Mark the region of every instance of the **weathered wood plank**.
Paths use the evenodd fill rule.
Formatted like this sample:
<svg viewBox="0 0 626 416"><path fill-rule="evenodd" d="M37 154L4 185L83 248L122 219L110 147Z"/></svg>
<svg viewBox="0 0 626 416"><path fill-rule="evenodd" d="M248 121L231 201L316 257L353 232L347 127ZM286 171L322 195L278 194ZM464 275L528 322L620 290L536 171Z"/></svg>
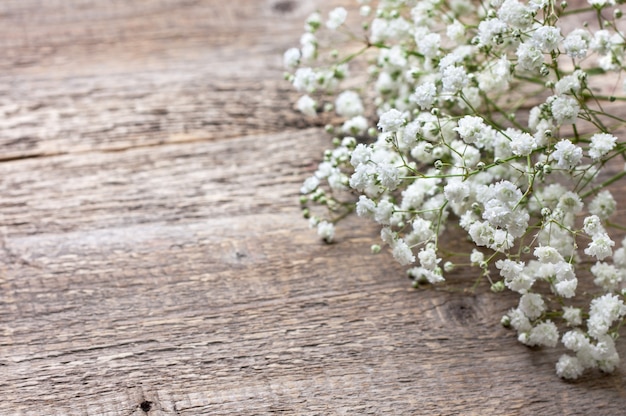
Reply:
<svg viewBox="0 0 626 416"><path fill-rule="evenodd" d="M282 79L281 52L299 39L292 22L280 20L284 15L273 1L254 2L238 0L223 4L214 0L196 1L101 2L86 0L70 2L15 1L0 3L0 46L8 57L0 67L0 160L82 151L119 149L173 142L204 140L273 132L306 126L306 121L289 109L294 94ZM315 6L309 2L290 2L294 21L299 23Z"/></svg>
<svg viewBox="0 0 626 416"><path fill-rule="evenodd" d="M280 52L297 39L303 17L317 6L329 8L342 2L270 1L161 1L124 2L12 0L0 3L0 44L7 53L0 74L0 233L0 415L92 415L371 414L621 414L626 400L623 371L608 377L593 373L573 384L556 379L552 365L559 352L529 351L498 325L499 316L514 304L514 296L495 296L483 288L471 297L461 291L474 275L460 269L447 290L427 288L414 291L387 253L369 255L369 242L377 230L352 219L340 230L337 246L324 245L309 231L296 206L299 182L310 174L328 138L289 108L294 95L280 79Z"/></svg>

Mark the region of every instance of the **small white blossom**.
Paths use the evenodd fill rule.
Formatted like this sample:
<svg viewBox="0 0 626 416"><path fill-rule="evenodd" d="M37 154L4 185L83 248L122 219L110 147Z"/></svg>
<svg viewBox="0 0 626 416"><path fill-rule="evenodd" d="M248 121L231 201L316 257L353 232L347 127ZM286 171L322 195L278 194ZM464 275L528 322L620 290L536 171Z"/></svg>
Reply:
<svg viewBox="0 0 626 416"><path fill-rule="evenodd" d="M367 119L363 116L357 115L345 121L342 127L342 131L347 134L351 134L356 135L364 134L368 128L368 123Z"/></svg>
<svg viewBox="0 0 626 416"><path fill-rule="evenodd" d="M391 109L381 115L378 123L378 127L384 132L393 132L397 131L406 124L406 120L401 112L395 109Z"/></svg>
<svg viewBox="0 0 626 416"><path fill-rule="evenodd" d="M484 261L484 254L481 252L475 249L473 249L470 256L470 262L474 265L478 265Z"/></svg>
<svg viewBox="0 0 626 416"><path fill-rule="evenodd" d="M335 30L345 22L347 16L347 12L345 8L341 7L337 7L330 12L326 25L330 29Z"/></svg>
<svg viewBox="0 0 626 416"><path fill-rule="evenodd" d="M589 205L589 210L591 214L598 216L601 220L605 220L609 218L616 210L617 204L610 191L608 190L603 190L593 199Z"/></svg>
<svg viewBox="0 0 626 416"><path fill-rule="evenodd" d="M535 72L539 70L544 63L544 56L542 51L540 47L535 44L531 42L524 42L519 44L516 53L518 60L518 66L528 71Z"/></svg>
<svg viewBox="0 0 626 416"><path fill-rule="evenodd" d="M563 38L560 32L560 28L552 26L541 26L535 30L532 34L532 40L537 46L541 50L547 52L551 52L557 49L559 44Z"/></svg>
<svg viewBox="0 0 626 416"><path fill-rule="evenodd" d="M511 136L511 149L514 155L521 156L528 156L537 148L537 144L534 137L527 133L519 131L512 135Z"/></svg>
<svg viewBox="0 0 626 416"><path fill-rule="evenodd" d="M435 84L432 82L426 82L417 86L413 94L409 97L410 101L416 103L422 110L428 110L432 107L437 95L437 90Z"/></svg>
<svg viewBox="0 0 626 416"><path fill-rule="evenodd" d="M571 75L565 76L558 81L555 85L555 91L559 94L568 94L573 93L575 94L579 92L581 88L581 84L579 78L575 73Z"/></svg>
<svg viewBox="0 0 626 416"><path fill-rule="evenodd" d="M603 133L596 133L591 138L591 143L589 151L589 156L596 160L600 159L614 149L616 142L617 138L611 134Z"/></svg>
<svg viewBox="0 0 626 416"><path fill-rule="evenodd" d="M300 190L301 194L308 194L314 191L319 185L320 184L320 180L315 176L311 176L305 180Z"/></svg>
<svg viewBox="0 0 626 416"><path fill-rule="evenodd" d="M468 185L460 180L454 180L449 182L444 188L444 194L448 200L452 202L457 204L462 202L469 197L470 189Z"/></svg>
<svg viewBox="0 0 626 416"><path fill-rule="evenodd" d="M499 19L507 23L511 26L520 29L527 29L533 22L533 13L531 9L516 0L505 0L498 11L497 15Z"/></svg>
<svg viewBox="0 0 626 416"><path fill-rule="evenodd" d="M459 66L447 66L443 71L442 77L443 91L445 93L456 94L464 87L468 84L469 80L466 72L464 68Z"/></svg>
<svg viewBox="0 0 626 416"><path fill-rule="evenodd" d="M302 91L313 92L316 86L316 77L315 73L312 69L308 67L298 68L294 74L293 83L294 88L298 91Z"/></svg>
<svg viewBox="0 0 626 416"><path fill-rule="evenodd" d="M590 308L589 317L587 321L587 325L590 335L597 338L602 335L606 334L613 322L622 317L626 314L626 308L622 300L618 298L618 296L610 294L606 294L592 300Z"/></svg>
<svg viewBox="0 0 626 416"><path fill-rule="evenodd" d="M533 346L544 346L554 348L557 344L559 339L559 335L558 330L555 324L552 321L548 320L540 323L532 328L530 332L527 340L526 345Z"/></svg>
<svg viewBox="0 0 626 416"><path fill-rule="evenodd" d="M615 244L606 233L598 233L593 236L591 241L588 246L584 251L585 254L592 256L599 260L603 260L603 259L612 255L612 248Z"/></svg>
<svg viewBox="0 0 626 416"><path fill-rule="evenodd" d="M581 148L575 145L570 141L566 139L562 139L555 145L555 149L552 154L552 157L557 161L557 167L564 169L570 170L576 167L580 162L583 156L583 152Z"/></svg>
<svg viewBox="0 0 626 416"><path fill-rule="evenodd" d="M584 368L580 362L577 357L575 357L565 354L563 354L559 359L556 365L556 372L559 377L566 379L576 379L582 375L584 371Z"/></svg>
<svg viewBox="0 0 626 416"><path fill-rule="evenodd" d="M465 27L460 21L454 20L451 24L447 26L446 31L446 35L453 41L457 43L461 43L465 40L466 34Z"/></svg>
<svg viewBox="0 0 626 416"><path fill-rule="evenodd" d="M291 48L284 52L283 59L283 63L286 69L291 69L297 67L300 62L301 54L299 48Z"/></svg>
<svg viewBox="0 0 626 416"><path fill-rule="evenodd" d="M355 91L347 90L339 94L335 102L335 109L337 113L341 116L346 117L353 117L358 116L363 114L364 108L360 96Z"/></svg>
<svg viewBox="0 0 626 416"><path fill-rule="evenodd" d="M459 120L458 125L454 130L458 133L465 143L471 144L483 142L485 137L491 136L490 128L486 125L481 117L475 116L465 116Z"/></svg>
<svg viewBox="0 0 626 416"><path fill-rule="evenodd" d="M545 303L541 295L536 293L525 293L520 299L518 308L530 319L535 319L539 317L545 310Z"/></svg>
<svg viewBox="0 0 626 416"><path fill-rule="evenodd" d="M392 254L396 261L402 265L407 265L415 262L415 257L409 247L404 240L400 239L395 242L392 250Z"/></svg>
<svg viewBox="0 0 626 416"><path fill-rule="evenodd" d="M421 249L418 255L419 260L422 267L428 270L434 270L437 266L441 259L437 257L435 250L431 247L427 248Z"/></svg>
<svg viewBox="0 0 626 416"><path fill-rule="evenodd" d="M590 39L589 33L583 29L575 29L567 35L563 42L563 46L566 52L570 57L583 59L582 58L586 57L589 45Z"/></svg>
<svg viewBox="0 0 626 416"><path fill-rule="evenodd" d="M316 110L316 101L307 95L303 95L296 103L296 107L299 111L308 116L313 117L317 115Z"/></svg>
<svg viewBox="0 0 626 416"><path fill-rule="evenodd" d="M333 241L334 237L334 233L335 231L334 226L332 223L325 221L321 221L317 226L317 231L319 236L329 243Z"/></svg>
<svg viewBox="0 0 626 416"><path fill-rule="evenodd" d="M552 97L551 104L551 109L552 115L557 125L571 124L575 123L577 117L580 110L580 107L578 103L574 98L567 96L559 96L555 97Z"/></svg>
<svg viewBox="0 0 626 416"><path fill-rule="evenodd" d="M618 289L621 282L622 283L624 271L619 269L613 265L603 262L598 262L593 266L591 268L591 273L595 276L594 284L602 288L606 291L614 291Z"/></svg>
<svg viewBox="0 0 626 416"><path fill-rule="evenodd" d="M582 324L582 312L580 308L564 306L563 309L563 317L567 322L569 326L578 326Z"/></svg>
<svg viewBox="0 0 626 416"><path fill-rule="evenodd" d="M493 45L497 43L501 39L503 34L507 31L508 27L506 23L499 19L495 18L493 19L483 20L479 23L478 30L478 37L480 45Z"/></svg>

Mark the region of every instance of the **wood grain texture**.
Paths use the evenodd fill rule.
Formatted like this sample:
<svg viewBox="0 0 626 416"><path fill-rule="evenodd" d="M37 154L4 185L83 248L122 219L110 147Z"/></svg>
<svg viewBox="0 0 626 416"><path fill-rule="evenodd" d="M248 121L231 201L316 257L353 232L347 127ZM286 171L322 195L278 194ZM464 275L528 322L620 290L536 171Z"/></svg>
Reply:
<svg viewBox="0 0 626 416"><path fill-rule="evenodd" d="M475 276L460 269L447 290L428 288L415 290L387 254L369 255L369 241L378 231L352 218L338 232L338 244L322 245L301 218L296 200L300 182L311 173L328 140L322 130L290 109L296 96L281 79L281 52L296 42L305 16L317 7L329 8L347 1L175 1L16 0L0 2L0 44L6 56L0 66L0 415L70 415L437 414L488 415L623 414L626 403L623 366L611 377L592 373L576 383L564 383L553 374L558 351L529 350L517 342L513 333L498 326L499 316L514 304L515 296L490 294L484 287L471 296L461 292Z"/></svg>

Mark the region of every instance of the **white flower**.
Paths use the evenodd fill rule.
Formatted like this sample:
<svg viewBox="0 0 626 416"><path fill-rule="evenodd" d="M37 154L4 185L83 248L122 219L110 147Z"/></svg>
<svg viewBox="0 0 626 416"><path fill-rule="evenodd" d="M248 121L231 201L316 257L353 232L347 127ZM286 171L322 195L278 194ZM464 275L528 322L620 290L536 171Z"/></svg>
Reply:
<svg viewBox="0 0 626 416"><path fill-rule="evenodd" d="M580 110L580 107L578 103L574 98L567 96L557 96L556 98L552 97L551 102L551 109L552 115L557 125L570 124L574 124Z"/></svg>
<svg viewBox="0 0 626 416"><path fill-rule="evenodd" d="M378 123L378 127L384 132L393 132L397 131L406 124L406 120L401 112L395 109L391 109L381 115Z"/></svg>
<svg viewBox="0 0 626 416"><path fill-rule="evenodd" d="M374 214L376 211L376 203L364 195L360 195L359 200L356 204L356 212L358 216L365 217L373 218Z"/></svg>
<svg viewBox="0 0 626 416"><path fill-rule="evenodd" d="M568 326L578 326L582 324L582 312L580 308L573 307L563 306L563 317L567 322Z"/></svg>
<svg viewBox="0 0 626 416"><path fill-rule="evenodd" d="M359 143L352 152L350 162L352 166L356 167L361 164L365 163L371 160L372 156L372 151L370 147L362 143Z"/></svg>
<svg viewBox="0 0 626 416"><path fill-rule="evenodd" d="M419 261L422 267L428 270L434 270L437 266L441 259L437 258L437 254L433 248L431 247L422 249L418 254Z"/></svg>
<svg viewBox="0 0 626 416"><path fill-rule="evenodd" d="M556 372L559 377L566 379L576 379L582 375L584 371L584 368L580 362L577 357L574 357L563 353L559 359L556 365Z"/></svg>
<svg viewBox="0 0 626 416"><path fill-rule="evenodd" d="M534 72L539 70L544 63L544 56L542 50L535 44L531 42L524 42L519 44L516 53L518 60L518 66L526 70Z"/></svg>
<svg viewBox="0 0 626 416"><path fill-rule="evenodd" d="M579 92L581 88L580 79L576 74L566 76L562 77L555 85L555 91L559 94L568 94L573 93L575 94Z"/></svg>
<svg viewBox="0 0 626 416"><path fill-rule="evenodd" d="M603 262L598 262L590 268L592 273L595 277L594 284L602 288L608 292L617 290L623 279L623 274L624 272L613 265Z"/></svg>
<svg viewBox="0 0 626 416"><path fill-rule="evenodd" d="M594 256L596 259L601 260L612 255L612 248L615 244L606 233L598 233L593 236L591 241L588 246L584 251L584 253L590 256Z"/></svg>
<svg viewBox="0 0 626 416"><path fill-rule="evenodd" d="M399 170L394 166L388 163L378 163L375 168L378 178L382 186L389 190L393 190L397 188L401 181Z"/></svg>
<svg viewBox="0 0 626 416"><path fill-rule="evenodd" d="M313 70L307 66L303 68L298 68L295 73L292 84L297 91L302 91L313 92L315 89L316 80L316 76Z"/></svg>
<svg viewBox="0 0 626 416"><path fill-rule="evenodd" d="M559 339L559 335L558 330L555 324L552 321L548 320L540 323L531 329L526 345L533 346L543 346L550 347L554 348L557 344Z"/></svg>
<svg viewBox="0 0 626 416"><path fill-rule="evenodd" d="M590 335L596 338L606 334L613 322L622 317L626 314L626 308L622 300L618 296L610 294L606 294L591 301L589 316L587 323L588 330Z"/></svg>
<svg viewBox="0 0 626 416"><path fill-rule="evenodd" d="M432 106L435 101L437 94L437 90L435 84L432 82L425 82L417 86L413 94L409 97L410 101L418 105L421 109L425 110L429 110Z"/></svg>
<svg viewBox="0 0 626 416"><path fill-rule="evenodd" d="M348 90L339 94L335 102L335 109L337 113L341 116L346 117L353 117L358 116L363 114L364 108L361 100L359 95L355 91Z"/></svg>
<svg viewBox="0 0 626 416"><path fill-rule="evenodd" d="M468 84L469 80L467 76L466 72L464 68L460 66L447 66L443 71L442 77L443 91L445 93L456 94L464 87Z"/></svg>
<svg viewBox="0 0 626 416"><path fill-rule="evenodd" d="M614 149L616 142L617 138L611 134L603 133L596 133L591 138L591 143L589 151L589 156L596 160L600 159L612 150Z"/></svg>
<svg viewBox="0 0 626 416"><path fill-rule="evenodd" d="M309 15L305 21L305 31L310 32L315 32L321 25L321 14L318 12L314 12Z"/></svg>
<svg viewBox="0 0 626 416"><path fill-rule="evenodd" d="M325 25L330 29L335 30L345 22L347 16L347 12L345 8L341 7L337 7L329 13L329 17Z"/></svg>
<svg viewBox="0 0 626 416"><path fill-rule="evenodd" d="M450 180L444 188L444 194L448 200L454 203L460 203L464 201L468 197L470 193L470 189L468 185L460 180Z"/></svg>
<svg viewBox="0 0 626 416"><path fill-rule="evenodd" d="M484 261L484 254L476 249L473 249L470 256L470 261L472 265L478 265Z"/></svg>
<svg viewBox="0 0 626 416"><path fill-rule="evenodd" d="M516 131L515 134L511 134L511 149L514 155L521 156L528 156L537 148L537 144L534 137L529 134L520 131Z"/></svg>
<svg viewBox="0 0 626 416"><path fill-rule="evenodd" d="M465 31L465 27L459 20L454 20L451 24L447 26L446 31L446 35L453 41L457 43L462 43L465 39L466 34Z"/></svg>
<svg viewBox="0 0 626 416"><path fill-rule="evenodd" d="M395 259L402 265L407 265L415 262L415 257L409 247L404 240L400 239L394 243L392 250L392 254Z"/></svg>
<svg viewBox="0 0 626 416"><path fill-rule="evenodd" d="M562 139L555 145L555 149L552 153L552 157L557 161L557 167L564 169L570 170L576 167L580 162L583 156L583 152L581 148L575 145L567 139Z"/></svg>
<svg viewBox="0 0 626 416"><path fill-rule="evenodd" d="M531 330L532 326L528 318L524 312L518 308L509 311L507 315L510 319L511 326L519 332L527 332Z"/></svg>
<svg viewBox="0 0 626 416"><path fill-rule="evenodd" d="M420 33L420 31L416 31L415 37L417 45L418 52L426 57L431 59L437 57L440 52L441 36L436 33L428 33L428 30L426 28L426 33Z"/></svg>
<svg viewBox="0 0 626 416"><path fill-rule="evenodd" d="M357 115L345 121L342 127L342 131L347 134L351 134L356 135L363 134L367 131L368 127L368 123L367 119L363 116Z"/></svg>
<svg viewBox="0 0 626 416"><path fill-rule="evenodd" d="M311 176L305 180L300 190L301 194L308 194L314 191L318 187L320 183L319 179L315 176Z"/></svg>
<svg viewBox="0 0 626 416"><path fill-rule="evenodd" d="M480 45L493 45L497 43L501 39L503 34L506 32L508 27L506 23L499 19L495 18L493 19L483 20L479 23L478 30L478 37Z"/></svg>
<svg viewBox="0 0 626 416"><path fill-rule="evenodd" d="M334 225L331 223L326 221L322 221L318 223L317 228L317 232L319 236L329 243L333 241L334 235Z"/></svg>
<svg viewBox="0 0 626 416"><path fill-rule="evenodd" d="M551 263L553 264L563 262L564 260L563 256L552 246L544 246L540 245L535 248L534 253L535 257L542 263Z"/></svg>
<svg viewBox="0 0 626 416"><path fill-rule="evenodd" d="M299 48L291 48L284 52L283 59L283 63L286 69L291 69L296 68L300 61L301 54Z"/></svg>
<svg viewBox="0 0 626 416"><path fill-rule="evenodd" d="M557 49L559 44L563 38L561 35L559 27L549 26L541 26L535 30L532 34L532 40L537 46L540 50L547 52L551 52Z"/></svg>
<svg viewBox="0 0 626 416"><path fill-rule="evenodd" d="M592 215L585 217L583 224L583 230L587 235L592 236L598 234L605 233L605 230L602 224L600 217L597 215Z"/></svg>
<svg viewBox="0 0 626 416"><path fill-rule="evenodd" d="M608 190L603 190L593 199L589 205L589 210L591 214L598 216L601 220L605 220L609 218L616 210L617 204L610 191Z"/></svg>
<svg viewBox="0 0 626 416"><path fill-rule="evenodd" d="M480 143L484 141L485 137L490 137L492 133L489 127L486 125L481 117L468 115L460 119L457 127L453 129L458 133L465 143L471 144L476 143Z"/></svg>
<svg viewBox="0 0 626 416"><path fill-rule="evenodd" d="M563 42L563 46L566 52L570 57L575 58L582 58L586 57L590 39L589 33L583 29L576 29L569 33Z"/></svg>
<svg viewBox="0 0 626 416"><path fill-rule="evenodd" d="M533 14L531 9L515 0L505 0L498 11L497 15L499 19L518 29L527 29L533 22Z"/></svg>
<svg viewBox="0 0 626 416"><path fill-rule="evenodd" d="M426 281L431 284L436 284L444 281L441 268L439 267L435 268L435 270L429 270L422 267L415 267L408 270L409 275L418 281Z"/></svg>
<svg viewBox="0 0 626 416"><path fill-rule="evenodd" d="M563 280L558 282L554 284L554 289L557 294L565 298L571 298L575 296L575 292L577 287L578 279L571 279L569 280Z"/></svg>
<svg viewBox="0 0 626 416"><path fill-rule="evenodd" d="M476 221L469 228L468 232L473 241L479 246L488 246L493 243L495 236L495 231L493 227L486 221L482 222Z"/></svg>
<svg viewBox="0 0 626 416"><path fill-rule="evenodd" d="M374 217L375 221L379 223L385 225L389 225L391 217L394 211L394 204L385 199L378 202L375 213Z"/></svg>
<svg viewBox="0 0 626 416"><path fill-rule="evenodd" d="M543 299L540 294L534 293L527 293L522 295L520 299L518 308L531 320L540 317L545 310L545 303Z"/></svg>
<svg viewBox="0 0 626 416"><path fill-rule="evenodd" d="M313 117L317 115L316 110L316 101L309 96L305 95L300 97L296 104L296 107L299 111L308 116Z"/></svg>
<svg viewBox="0 0 626 416"><path fill-rule="evenodd" d="M613 6L614 4L615 6L615 1L613 0L588 0L588 3L592 6L597 7L601 7L599 8L609 5Z"/></svg>
<svg viewBox="0 0 626 416"><path fill-rule="evenodd" d="M594 32L593 37L590 44L590 48L601 55L605 55L609 54L613 45L611 34L608 30L599 30Z"/></svg>

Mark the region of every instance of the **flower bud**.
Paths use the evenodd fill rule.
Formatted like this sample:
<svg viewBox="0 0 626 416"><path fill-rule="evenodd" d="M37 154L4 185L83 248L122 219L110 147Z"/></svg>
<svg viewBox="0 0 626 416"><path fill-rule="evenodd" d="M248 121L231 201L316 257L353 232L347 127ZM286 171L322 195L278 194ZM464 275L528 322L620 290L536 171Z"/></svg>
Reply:
<svg viewBox="0 0 626 416"><path fill-rule="evenodd" d="M505 289L505 285L503 281L499 281L494 283L493 283L490 288L492 292L497 293L501 292Z"/></svg>

